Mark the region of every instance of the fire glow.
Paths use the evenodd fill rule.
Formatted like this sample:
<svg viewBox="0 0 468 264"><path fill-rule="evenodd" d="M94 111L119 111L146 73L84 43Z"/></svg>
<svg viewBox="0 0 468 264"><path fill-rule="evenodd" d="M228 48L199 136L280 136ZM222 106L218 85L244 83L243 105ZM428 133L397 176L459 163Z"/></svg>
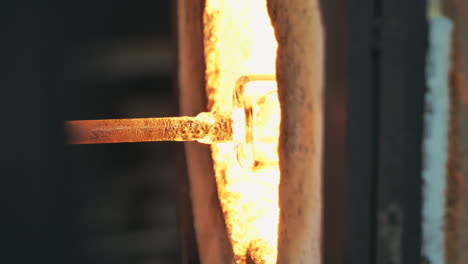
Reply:
<svg viewBox="0 0 468 264"><path fill-rule="evenodd" d="M262 140L255 136L252 143L258 158L268 161L258 168L252 169L241 166L236 155L236 142L238 138L235 127L234 141L221 143L215 143L211 145L219 197L237 264L244 264L249 259L256 263L276 263L279 215L278 190L280 173L278 163L278 141L280 117L280 110L276 91L276 81L258 82L254 81L246 85L247 96L256 100L251 114L256 122L266 120L261 115L268 112L270 121L263 124L253 134L262 135ZM244 109L233 104L236 82L239 77L249 75L267 75L274 76L277 44L266 6L266 0L206 0L204 15L204 38L206 69L207 93L209 101L209 110L228 115L232 115L234 127L238 124L246 124ZM259 97L266 92L269 96L268 103ZM255 106L263 108L260 112L255 112ZM245 128L238 131L244 132Z"/></svg>

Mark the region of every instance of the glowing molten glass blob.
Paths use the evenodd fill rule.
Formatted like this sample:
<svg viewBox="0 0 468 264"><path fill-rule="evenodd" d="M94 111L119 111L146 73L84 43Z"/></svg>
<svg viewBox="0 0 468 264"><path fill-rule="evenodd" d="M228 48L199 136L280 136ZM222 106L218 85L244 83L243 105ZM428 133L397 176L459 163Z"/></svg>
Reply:
<svg viewBox="0 0 468 264"><path fill-rule="evenodd" d="M234 122L234 133L233 137L238 161L242 167L255 171L268 166L278 166L277 143L279 134L280 108L277 93L277 87L274 75L251 75L242 77L237 81L234 96L234 112L233 116Z"/></svg>
<svg viewBox="0 0 468 264"><path fill-rule="evenodd" d="M278 141L280 118L280 108L278 102L274 77L270 80L250 80L244 83L244 91L236 91L236 81L242 76L265 75L274 76L277 45L266 7L266 0L207 0L204 15L204 35L207 89L209 100L209 110L218 112L222 115L232 115L233 120L234 140L230 142L212 144L213 158L219 197L237 263L246 263L248 258L257 263L276 263L279 214L278 199L278 190L280 173L278 163ZM235 101L236 96L243 99ZM245 141L244 145L238 144Z"/></svg>

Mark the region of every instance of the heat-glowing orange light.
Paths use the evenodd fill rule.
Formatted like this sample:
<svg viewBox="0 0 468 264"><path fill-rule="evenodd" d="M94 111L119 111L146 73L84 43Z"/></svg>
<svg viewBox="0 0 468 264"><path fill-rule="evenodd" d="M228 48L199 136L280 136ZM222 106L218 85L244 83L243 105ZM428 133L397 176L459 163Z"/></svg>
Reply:
<svg viewBox="0 0 468 264"><path fill-rule="evenodd" d="M213 159L219 196L237 264L246 263L248 257L256 263L276 263L277 251L277 237L279 217L278 190L280 173L278 163L278 142L280 118L280 109L277 96L275 81L251 81L245 85L244 98L250 106L250 113L245 116L245 107L236 106L232 99L235 93L236 82L240 76L264 74L274 76L277 44L268 14L265 0L207 0L204 15L204 35L207 88L210 110L222 113L232 112L234 132L234 141L230 142L212 144ZM240 147L236 143L246 138L246 133L252 133L251 143ZM248 127L248 117L258 122L252 127ZM245 129L239 129L238 124L246 124ZM253 160L262 161L258 164L249 164ZM240 156L235 152L241 150Z"/></svg>

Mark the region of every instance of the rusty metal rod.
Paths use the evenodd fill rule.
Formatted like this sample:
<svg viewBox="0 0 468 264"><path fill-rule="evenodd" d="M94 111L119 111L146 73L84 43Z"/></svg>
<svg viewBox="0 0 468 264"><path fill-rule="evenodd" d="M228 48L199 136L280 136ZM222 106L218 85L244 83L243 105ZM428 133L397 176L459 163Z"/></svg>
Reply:
<svg viewBox="0 0 468 264"><path fill-rule="evenodd" d="M203 143L224 142L232 139L232 119L223 117L210 113L202 113L195 117L185 117L151 118L123 119L89 120L66 121L65 126L68 144L91 144L112 143L135 142L164 141L198 141Z"/></svg>

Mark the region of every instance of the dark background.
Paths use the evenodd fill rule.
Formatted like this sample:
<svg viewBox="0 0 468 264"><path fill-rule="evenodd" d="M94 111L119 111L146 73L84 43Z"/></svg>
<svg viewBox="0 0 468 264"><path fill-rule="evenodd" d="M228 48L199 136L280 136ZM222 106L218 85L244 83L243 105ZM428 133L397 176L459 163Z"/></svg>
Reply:
<svg viewBox="0 0 468 264"><path fill-rule="evenodd" d="M170 116L177 115L177 97L175 93L176 45L174 34L173 0L58 1L52 0L40 1L28 0L1 2L6 31L2 29L2 73L0 100L2 117L1 170L2 216L1 239L6 245L0 257L0 263L38 263L42 264L87 263L115 264L134 263L179 263L176 210L176 180L183 162L177 161L181 151L179 142L70 146L64 146L63 120Z"/></svg>

